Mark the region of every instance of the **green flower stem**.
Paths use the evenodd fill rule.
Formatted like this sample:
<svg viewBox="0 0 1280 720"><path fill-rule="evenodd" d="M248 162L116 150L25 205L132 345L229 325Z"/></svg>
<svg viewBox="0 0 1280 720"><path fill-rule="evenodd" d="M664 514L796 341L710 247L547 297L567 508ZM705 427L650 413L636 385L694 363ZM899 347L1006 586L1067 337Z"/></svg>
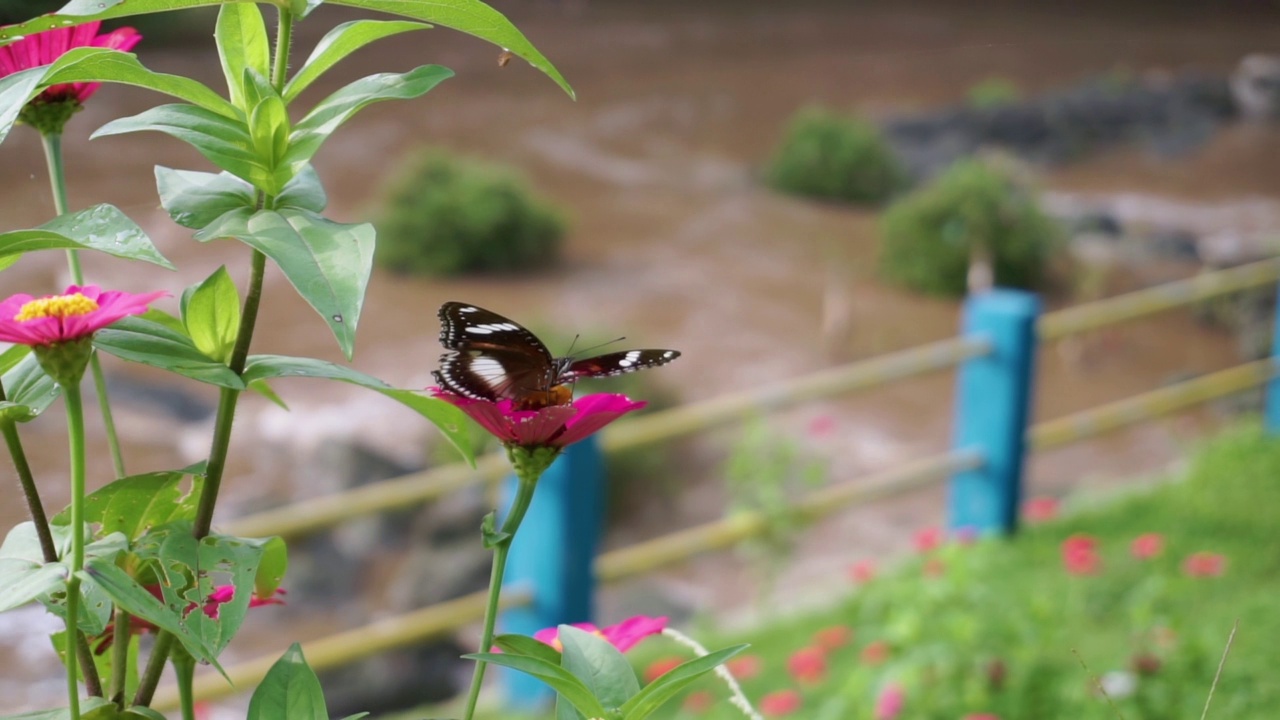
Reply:
<svg viewBox="0 0 1280 720"><path fill-rule="evenodd" d="M57 562L57 554L46 514L15 423L11 421L2 421L0 425L0 430L3 434L31 517L38 537L44 561L48 563ZM7 399L2 385L0 383L0 403Z"/></svg>
<svg viewBox="0 0 1280 720"><path fill-rule="evenodd" d="M126 681L128 673L130 644L132 631L130 615L123 609L117 606L115 610L113 623L112 668L109 699L118 704L123 704L126 687Z"/></svg>
<svg viewBox="0 0 1280 720"><path fill-rule="evenodd" d="M176 652L171 662L174 666L180 701L180 708L183 720L195 720L195 703L193 689L193 683L195 663L192 657L183 651Z"/></svg>
<svg viewBox="0 0 1280 720"><path fill-rule="evenodd" d="M530 463L518 459L523 449L509 449L508 453L518 477L517 491L508 515L499 532L499 538L493 546L494 552L488 598L479 652L489 652L492 646L506 562L512 541L527 512L535 491L537 482L548 463ZM477 661L469 691L464 720L473 720L487 665L485 661ZM548 448L553 459L557 451Z"/></svg>
<svg viewBox="0 0 1280 720"><path fill-rule="evenodd" d="M90 367L107 438L114 471L117 479L126 475L120 444L109 401L104 376L96 351L90 358ZM56 214L60 216L67 213L69 207L61 140L61 134L45 134L42 138ZM84 277L77 250L68 249L66 253L68 265L73 283L78 286L84 286Z"/></svg>
<svg viewBox="0 0 1280 720"><path fill-rule="evenodd" d="M70 451L70 470L72 491L70 528L71 536L71 574L68 579L66 603L68 639L73 642L78 633L78 617L80 593L80 579L78 574L84 563L84 528L83 511L85 491L85 450L83 409L79 385L72 383L62 387L66 410ZM70 715L73 720L79 720L78 652L67 652L66 657Z"/></svg>
<svg viewBox="0 0 1280 720"><path fill-rule="evenodd" d="M140 678L139 685L135 693L133 705L146 706L150 703L166 664L170 650L175 639L174 635L166 631L159 631L146 666Z"/></svg>

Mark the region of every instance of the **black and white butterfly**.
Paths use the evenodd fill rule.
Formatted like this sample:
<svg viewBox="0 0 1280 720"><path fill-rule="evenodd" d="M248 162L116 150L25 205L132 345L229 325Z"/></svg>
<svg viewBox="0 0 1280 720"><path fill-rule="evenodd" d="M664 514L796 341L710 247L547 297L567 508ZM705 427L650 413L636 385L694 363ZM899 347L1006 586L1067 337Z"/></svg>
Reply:
<svg viewBox="0 0 1280 720"><path fill-rule="evenodd" d="M441 323L440 342L448 351L441 356L440 367L433 375L441 387L457 395L491 402L510 398L518 409L534 409L568 403L572 398L571 382L581 378L608 377L666 364L681 355L677 350L641 349L609 353L582 359L553 356L543 342L523 326L497 313L467 303L447 302L438 310Z"/></svg>

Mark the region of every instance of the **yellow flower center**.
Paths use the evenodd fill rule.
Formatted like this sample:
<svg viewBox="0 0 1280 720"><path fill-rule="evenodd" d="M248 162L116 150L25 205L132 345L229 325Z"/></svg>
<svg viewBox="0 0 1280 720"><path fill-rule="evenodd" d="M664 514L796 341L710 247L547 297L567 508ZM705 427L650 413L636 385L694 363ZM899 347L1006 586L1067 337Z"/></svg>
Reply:
<svg viewBox="0 0 1280 720"><path fill-rule="evenodd" d="M24 322L51 317L62 318L86 315L100 308L98 303L80 293L31 300L23 305L14 320L20 322Z"/></svg>

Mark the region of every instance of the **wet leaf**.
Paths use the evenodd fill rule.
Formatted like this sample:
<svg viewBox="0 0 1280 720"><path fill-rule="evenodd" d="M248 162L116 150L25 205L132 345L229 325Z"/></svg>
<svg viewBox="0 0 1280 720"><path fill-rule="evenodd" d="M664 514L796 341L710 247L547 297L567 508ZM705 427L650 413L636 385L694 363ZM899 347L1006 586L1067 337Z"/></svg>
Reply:
<svg viewBox="0 0 1280 720"><path fill-rule="evenodd" d="M23 358L10 370L3 374L2 380L9 405L4 413L9 419L24 422L35 418L51 405L60 395L61 391L53 379L46 374L40 366L34 354L29 354Z"/></svg>
<svg viewBox="0 0 1280 720"><path fill-rule="evenodd" d="M225 365L201 353L191 339L158 323L135 317L126 318L95 334L93 343L98 349L126 360L164 369L198 381L239 390L245 387L240 378Z"/></svg>
<svg viewBox="0 0 1280 720"><path fill-rule="evenodd" d="M117 257L145 261L171 270L175 267L159 252L144 231L118 208L108 204L100 204L81 211L60 216L36 228L0 233L0 256L20 255L37 250L58 249L78 249L98 251Z"/></svg>

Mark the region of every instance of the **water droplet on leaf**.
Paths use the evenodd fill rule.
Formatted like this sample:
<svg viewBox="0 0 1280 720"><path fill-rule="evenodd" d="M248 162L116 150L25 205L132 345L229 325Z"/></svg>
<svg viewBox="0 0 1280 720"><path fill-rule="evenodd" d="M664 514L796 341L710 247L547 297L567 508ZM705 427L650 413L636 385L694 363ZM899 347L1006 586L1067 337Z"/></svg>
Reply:
<svg viewBox="0 0 1280 720"><path fill-rule="evenodd" d="M337 323L341 323L344 322L343 316L339 314L332 315L332 320Z"/></svg>

